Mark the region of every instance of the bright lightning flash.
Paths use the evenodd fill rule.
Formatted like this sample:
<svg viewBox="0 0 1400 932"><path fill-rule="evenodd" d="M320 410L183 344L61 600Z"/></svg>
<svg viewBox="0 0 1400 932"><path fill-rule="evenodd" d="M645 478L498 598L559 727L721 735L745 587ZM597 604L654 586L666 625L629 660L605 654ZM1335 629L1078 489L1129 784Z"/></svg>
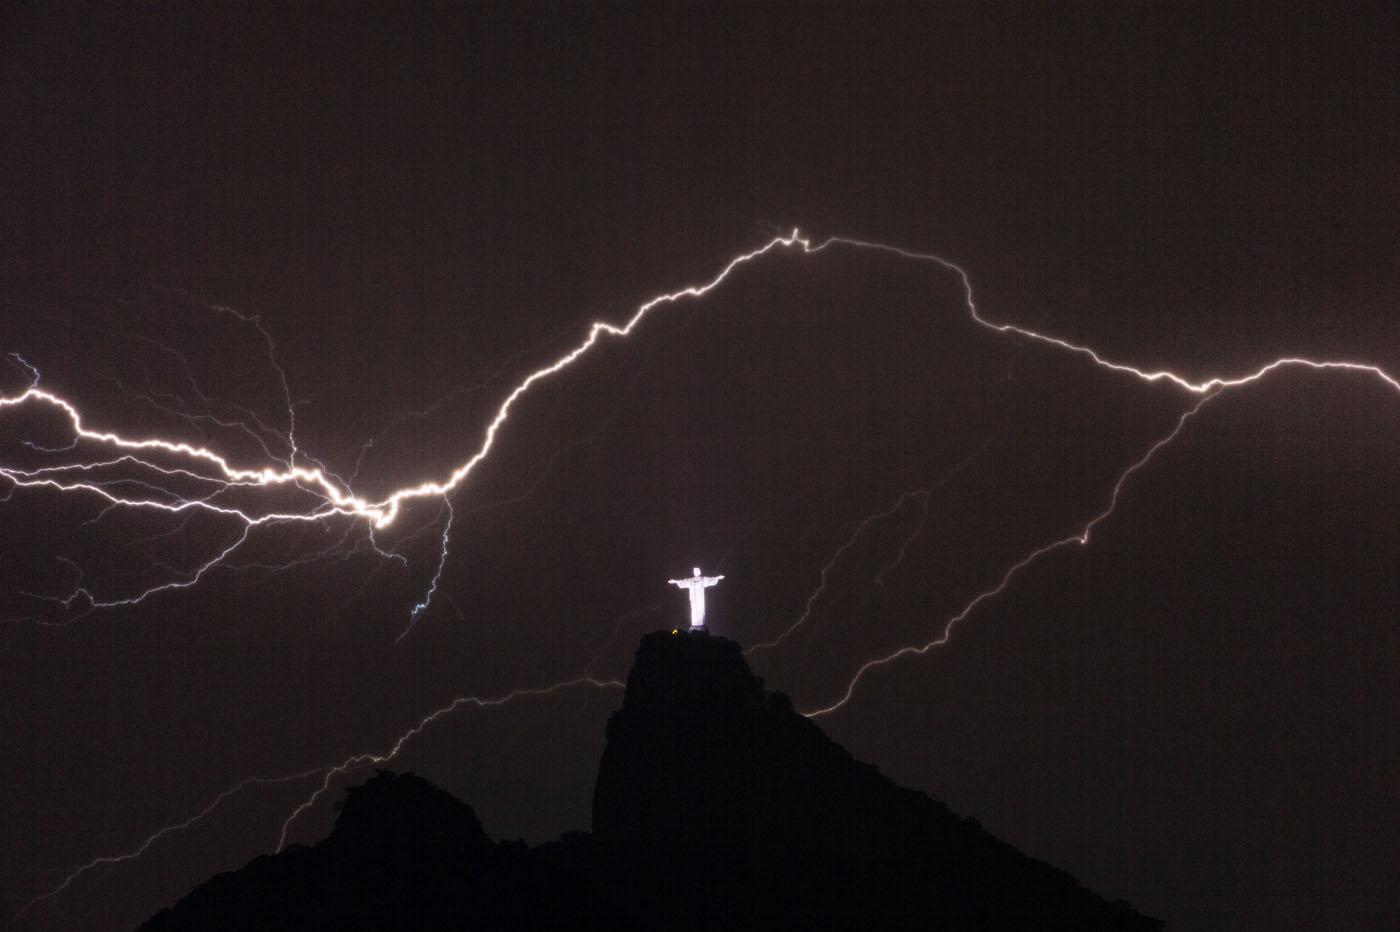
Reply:
<svg viewBox="0 0 1400 932"><path fill-rule="evenodd" d="M59 416L71 437L69 444L51 449L23 439L18 444L37 456L64 459L39 465L0 462L0 476L11 483L0 503L20 490L89 496L103 509L134 509L178 515L206 512L241 528L228 545L192 571L134 594L102 600L81 587L60 599L67 607L82 601L92 608L139 602L159 592L196 585L208 571L228 560L257 528L340 519L364 523L370 535L393 525L407 504L421 499L442 498L448 509L437 569L422 601L412 608L410 626L428 606L447 560L452 496L488 456L517 402L535 386L562 372L603 340L628 337L654 309L689 298L701 298L717 288L740 267L782 249L813 255L835 246L877 252L938 265L960 278L969 319L982 328L1086 357L1095 365L1144 382L1166 382L1187 393L1189 402L1171 429L1117 475L1104 508L1073 532L1033 550L1006 568L992 587L977 594L941 626L933 638L867 661L857 668L839 700L806 714L820 717L845 706L866 673L907 656L923 654L947 642L955 626L981 606L1002 594L1020 572L1050 553L1088 543L1094 530L1112 515L1127 482L1179 436L1193 418L1222 393L1251 385L1286 367L1344 371L1375 378L1400 393L1400 382L1377 366L1361 362L1283 357L1245 375L1219 375L1195 382L1171 371L1143 369L1106 358L1090 347L1016 325L988 320L977 309L968 272L948 259L879 243L835 236L815 245L796 230L733 258L708 282L655 296L639 306L624 323L594 322L584 339L552 362L530 373L505 396L484 429L476 449L445 477L409 483L381 498L367 498L301 450L296 442L294 408L288 399L285 460L271 455L261 464L235 464L229 455L173 437L132 437L88 425L75 403L40 387L40 370L16 353L2 358L26 375L29 387L11 396L0 395L0 420L21 409L45 409ZM498 706L525 696L538 696L576 687L620 688L623 683L584 676L540 689L514 691L495 700L461 697L425 716L383 752L354 755L336 764L283 777L251 777L225 791L194 816L159 830L127 854L95 859L74 871L57 887L29 904L55 895L96 866L137 858L165 835L190 827L247 786L321 777L320 785L283 823L278 845L284 845L290 825L326 792L335 776L360 766L387 762L428 725L460 709ZM808 618L839 558L870 525L897 512L911 498L923 501L925 519L930 488L904 493L886 510L864 519L823 568L820 581L797 620L773 640L752 649L776 646ZM922 520L882 576L902 561L912 540L923 530ZM261 331L272 354L272 341L256 320L228 311ZM273 358L285 394L288 379Z"/></svg>
<svg viewBox="0 0 1400 932"><path fill-rule="evenodd" d="M88 426L75 403L39 387L39 371L14 353L11 358L31 375L29 387L15 396L0 396L0 416L22 408L46 408L60 416L72 438L69 445L43 453L68 453L72 458L63 462L37 466L0 463L0 475L17 488L93 496L107 508L137 509L175 515L201 511L243 526L231 544L179 578L166 581L130 595L105 598L80 587L58 599L67 609L81 603L96 608L135 604L159 592L192 587L246 543L253 528L292 523L326 522L341 517L366 522L372 531L392 527L406 504L422 499L445 498L459 489L490 453L516 402L538 384L563 371L604 339L627 337L654 308L686 298L701 298L724 282L737 268L778 249L799 246L807 252L817 251L795 231L730 260L710 281L653 297L638 307L625 323L594 322L583 340L549 364L530 373L508 393L485 428L477 449L445 477L409 484L373 501L356 493L349 483L301 453L309 465L299 465L293 406L289 403L286 442L292 454L284 461L239 465L215 449L170 437L132 437ZM262 332L285 390L287 383L270 338L254 318L236 315ZM438 578L436 574L422 603L411 610L412 621L426 608ZM443 531L441 559L445 561L449 525ZM249 505L242 500L257 493L261 500ZM130 472L114 478L109 474L119 468Z"/></svg>
<svg viewBox="0 0 1400 932"><path fill-rule="evenodd" d="M550 363L530 373L506 395L487 424L475 451L443 478L404 485L381 498L370 499L356 493L349 483L302 453L296 443L294 408L289 401L286 441L291 452L286 460L239 466L214 449L169 437L132 437L88 426L75 403L39 387L39 370L15 353L8 357L30 375L30 386L15 396L0 396L0 417L19 408L48 408L62 417L72 438L69 445L43 453L71 455L65 462L35 466L0 463L0 473L14 488L92 496L108 508L135 509L178 515L200 511L243 526L232 542L191 571L128 596L104 597L80 587L58 599L67 609L81 603L96 608L137 603L158 592L195 586L211 569L225 563L259 527L347 519L366 522L372 532L393 526L406 504L424 498L446 498L461 487L491 452L516 403L535 386L566 369L604 339L628 337L653 309L688 298L701 298L724 283L736 269L777 250L796 248L810 256L835 245L886 253L917 261L936 263L959 277L971 320L992 331L1028 339L1091 358L1095 365L1150 382L1166 381L1198 396L1250 384L1281 368L1299 366L1322 370L1349 370L1371 374L1400 391L1400 382L1379 368L1365 363L1285 357L1244 376L1218 376L1194 382L1167 370L1145 370L1107 359L1091 348L1012 324L991 322L978 313L968 272L948 259L878 243L835 236L815 245L796 230L731 259L709 282L658 295L638 306L626 323L593 322L584 339ZM450 519L443 531L438 569L421 603L412 608L410 626L428 606L446 558ZM285 393L288 379L276 361L272 339L255 319L227 311L262 332ZM117 478L109 475L116 470L130 470Z"/></svg>

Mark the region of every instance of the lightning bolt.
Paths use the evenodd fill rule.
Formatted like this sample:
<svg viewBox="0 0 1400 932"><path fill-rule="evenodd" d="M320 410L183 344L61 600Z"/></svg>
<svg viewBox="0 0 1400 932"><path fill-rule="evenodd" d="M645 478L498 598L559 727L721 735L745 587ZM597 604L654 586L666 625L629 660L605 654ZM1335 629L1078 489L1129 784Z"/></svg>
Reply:
<svg viewBox="0 0 1400 932"><path fill-rule="evenodd" d="M421 601L414 606L411 611L409 624L395 640L396 644L403 640L411 631L422 613L428 608L436 591L447 561L449 536L454 516L449 496L444 495L444 504L448 513L441 539L441 546L437 568L429 584L427 592Z"/></svg>
<svg viewBox="0 0 1400 932"><path fill-rule="evenodd" d="M792 624L772 640L752 645L744 651L746 656L758 650L776 647L809 619L813 606L825 590L828 578L841 556L855 544L870 527L898 513L908 501L919 500L922 504L920 519L914 528L904 539L894 559L884 566L874 577L872 588L883 585L884 578L905 560L909 546L922 534L927 522L929 501L932 493L944 485L974 461L989 445L985 443L950 470L936 482L926 488L907 491L900 494L887 509L869 515L859 522L847 539L834 552L820 571L818 585L807 597L802 613Z"/></svg>
<svg viewBox="0 0 1400 932"><path fill-rule="evenodd" d="M206 416L170 411L188 421L200 418L245 431L261 444L268 461L261 465L236 464L230 455L178 438L156 436L131 437L89 425L74 402L41 387L40 370L17 353L6 354L7 366L24 374L28 386L14 395L0 395L0 420L21 410L57 417L72 440L68 445L50 448L31 441L19 441L30 453L50 458L64 452L78 458L63 463L0 463L0 476L10 483L1 502L10 500L19 489L88 496L102 505L97 520L112 510L142 510L185 520L196 512L231 522L237 531L209 558L135 594L107 597L90 590L80 579L69 594L56 600L69 610L87 610L138 603L158 593L194 586L215 567L226 564L258 529L341 520L363 526L368 536L393 526L410 503L437 497L448 509L437 566L422 602L413 607L407 632L430 603L447 560L453 513L451 499L488 457L518 402L536 387L554 378L604 341L628 338L654 309L710 294L742 267L780 250L812 255L837 247L894 255L912 261L935 264L959 278L970 322L989 331L1083 357L1097 367L1149 383L1166 383L1187 394L1191 401L1170 429L1117 475L1103 508L1069 535L1050 541L1005 568L995 585L977 594L939 627L933 638L863 662L837 701L805 714L818 718L844 707L865 675L905 657L922 655L947 642L957 625L1008 588L1020 573L1053 552L1088 544L1096 528L1111 517L1128 482L1174 441L1215 397L1254 384L1285 368L1347 372L1375 378L1400 393L1400 382L1377 366L1365 362L1284 356L1243 375L1218 375L1194 381L1172 371L1146 369L1106 357L1094 349L1051 334L984 317L976 305L970 277L962 267L937 255L859 239L832 237L816 244L795 230L732 258L710 280L649 298L622 323L593 322L580 342L523 378L503 397L472 452L445 476L408 484L375 499L355 492L352 479L341 478L301 449L296 439L296 407L271 337L257 318L216 307L262 334L286 404L285 457L273 456L265 440L268 430L260 420L215 418L206 401ZM138 857L164 836L193 825L248 786L322 777L319 787L289 814L279 835L279 849L295 821L324 795L334 778L356 767L391 761L409 741L438 719L463 709L493 707L525 696L539 696L574 687L621 688L622 682L585 676L539 689L518 690L493 700L465 695L428 714L382 752L358 754L332 765L283 777L251 777L234 786L190 818L159 830L130 852L88 862L35 902L54 896L92 868ZM774 647L807 619L841 556L873 524L918 496L926 507L930 489L904 493L891 507L862 521L822 570L820 581L797 621L764 647ZM910 542L922 531L922 522L878 580L902 560Z"/></svg>
<svg viewBox="0 0 1400 932"><path fill-rule="evenodd" d="M62 893L81 877L96 868L118 864L140 858L161 839L188 829L207 817L219 808L222 804L248 787L258 785L275 785L309 778L322 774L319 768L300 773L277 777L248 777L222 792L201 810L181 821L170 824L151 834L133 849L119 854L96 857L73 870L55 887L35 897L19 909L11 918L6 927L12 926L31 908Z"/></svg>
<svg viewBox="0 0 1400 932"><path fill-rule="evenodd" d="M602 680L586 675L545 687L517 689L495 699L483 699L473 696L459 697L430 713L400 735L386 751L377 753L361 753L318 771L323 777L321 785L289 814L282 826L276 850L280 851L285 846L288 831L299 816L313 806L328 789L334 778L358 767L383 765L396 757L408 742L437 720L467 708L489 708L502 706L516 699L528 697L544 697L563 690L584 686L600 689L622 688L626 685L620 680Z"/></svg>
<svg viewBox="0 0 1400 932"><path fill-rule="evenodd" d="M901 493L891 505L884 510L867 516L859 523L845 541L834 552L820 571L818 584L805 601L802 612L794 622L771 640L752 645L743 652L747 655L759 650L776 647L809 619L813 606L825 590L829 575L839 560L864 534L871 526L897 513L909 500L919 498L926 502L929 492L925 490L912 490Z"/></svg>
<svg viewBox="0 0 1400 932"><path fill-rule="evenodd" d="M263 338L287 403L287 460L255 469L234 465L227 456L205 446L163 437L128 438L116 432L88 427L75 403L38 387L38 371L14 353L11 357L32 375L30 387L16 396L0 396L0 414L23 407L40 407L60 414L72 438L71 450L86 445L122 451L122 455L109 459L28 468L17 465L0 465L0 474L15 487L94 495L109 507L141 509L178 516L196 510L241 524L243 530L230 545L180 577L127 596L104 599L84 588L54 600L68 610L78 603L93 609L136 604L157 593L191 587L248 541L251 530L267 525L346 518L366 522L373 531L394 525L406 503L427 498L446 498L464 484L491 452L516 403L533 388L566 369L605 339L628 337L653 309L689 298L701 298L718 287L737 269L777 249L798 246L811 253L812 244L795 230L752 251L735 256L710 281L655 296L638 307L624 323L593 322L584 338L552 362L528 374L506 395L487 424L475 452L443 478L402 487L375 501L355 493L350 484L299 450L295 437L295 413L285 372L276 359L275 343L257 318L218 306L214 309L256 329ZM300 509L280 509L271 504L260 510L228 503L231 493L254 489L304 499ZM101 474L118 466L133 468L142 478L103 478ZM423 600L410 614L410 628L429 601L441 567ZM173 484L182 479L206 490L196 494L183 493ZM444 531L441 552L445 555L449 526Z"/></svg>
<svg viewBox="0 0 1400 932"><path fill-rule="evenodd" d="M1035 549L1006 568L996 585L977 594L945 622L937 635L926 642L905 646L861 664L849 680L842 695L834 703L802 713L814 719L835 712L850 700L859 681L871 671L905 657L920 656L947 643L955 627L982 604L999 596L1019 573L1047 555L1073 545L1088 546L1093 530L1114 513L1126 482L1180 435L1187 423L1210 401L1228 391L1256 384L1276 372L1289 368L1347 372L1375 378L1392 390L1400 392L1400 381L1377 365L1345 360L1317 360L1294 356L1281 357L1245 375L1209 377L1195 382L1172 371L1144 369L1105 357L1091 347L1014 324L995 322L984 317L977 308L970 277L964 268L935 254L915 252L892 245L834 236L807 252L816 252L836 243L886 253L913 260L935 263L957 275L963 287L965 308L973 322L993 332L1016 336L1088 358L1096 366L1150 383L1165 382L1200 397L1181 414L1171 432L1151 444L1143 455L1119 473L1111 489L1107 505L1076 532ZM838 550L824 569L819 587L809 598L802 616L773 642L759 646L773 646L808 618L812 602L826 585L826 573L840 555L871 521L888 515L888 511L869 516L857 529L856 534Z"/></svg>
<svg viewBox="0 0 1400 932"><path fill-rule="evenodd" d="M130 850L119 854L96 857L73 870L55 887L29 901L13 915L8 925L12 926L31 908L60 894L84 875L95 869L139 859L162 839L190 828L205 819L231 798L251 786L284 784L320 777L322 781L319 787L287 816L280 829L276 850L280 851L285 847L287 834L295 820L315 804L328 790L334 778L358 767L387 763L397 756L409 742L438 720L466 709L482 709L499 707L521 698L537 698L584 686L600 689L623 688L624 682L581 676L545 687L521 688L493 698L461 696L428 714L398 736L386 752L357 754L336 763L281 776L252 776L219 793L212 801L191 816L160 828Z"/></svg>
<svg viewBox="0 0 1400 932"><path fill-rule="evenodd" d="M1076 532L1035 549L1009 566L994 586L979 593L946 621L938 635L924 643L902 647L888 654L865 662L850 679L843 695L830 705L802 713L810 718L820 717L836 711L850 700L859 681L870 671L904 657L924 654L947 643L956 625L965 619L981 604L998 596L1010 585L1014 577L1047 555L1072 545L1087 546L1096 527L1113 514L1125 485L1133 475L1144 467L1163 449L1175 440L1189 421L1210 401L1219 395L1207 395L1194 402L1178 419L1170 432L1153 443L1144 454L1120 473L1110 493L1107 506L1093 517Z"/></svg>
<svg viewBox="0 0 1400 932"><path fill-rule="evenodd" d="M887 244L836 236L815 245L796 230L732 258L710 281L651 297L623 323L592 322L584 338L550 363L528 374L505 396L490 419L474 452L445 477L404 486L377 500L360 496L349 483L300 450L295 433L295 411L285 370L277 361L274 341L257 317L219 306L213 309L255 329L264 341L286 403L288 454L275 465L242 468L211 448L164 437L129 438L116 432L88 427L75 403L39 387L39 369L15 352L5 357L29 376L29 386L16 396L0 396L0 416L22 407L43 408L61 415L73 440L65 451L85 446L121 451L119 456L40 466L0 465L0 473L13 487L95 496L108 508L139 509L179 516L192 511L206 512L243 527L227 546L181 574L131 595L106 598L82 586L55 600L68 611L79 605L89 610L139 603L156 593L192 587L249 541L252 531L263 526L327 521L340 518L366 522L372 532L393 526L407 503L425 498L446 498L465 484L490 453L518 401L538 385L562 372L604 340L628 337L654 309L690 298L701 298L718 288L739 268L776 251L796 249L810 255L838 246L889 254L916 261L936 264L956 275L962 284L967 312L975 323L997 333L1023 338L1086 357L1097 366L1148 382L1168 382L1197 396L1253 383L1284 366L1369 373L1400 391L1400 382L1376 366L1359 362L1283 357L1247 374L1192 381L1169 370L1147 370L1104 357L1093 348L1014 324L989 320L977 309L970 277L962 267L935 254L912 251ZM450 524L444 528L438 569L421 603L410 610L410 629L429 602L445 556ZM262 493L266 504L259 508L234 502L240 493ZM111 478L108 474L119 467L134 470L134 475ZM286 507L288 498L296 500L297 508ZM181 490L184 483L201 491Z"/></svg>

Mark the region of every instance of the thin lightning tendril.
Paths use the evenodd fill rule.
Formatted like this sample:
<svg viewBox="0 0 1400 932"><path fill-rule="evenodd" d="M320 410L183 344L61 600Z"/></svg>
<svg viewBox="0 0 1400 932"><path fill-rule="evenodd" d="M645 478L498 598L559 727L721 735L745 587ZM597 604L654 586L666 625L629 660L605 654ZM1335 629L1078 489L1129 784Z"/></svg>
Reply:
<svg viewBox="0 0 1400 932"><path fill-rule="evenodd" d="M969 616L979 605L1000 595L1016 575L1045 556L1074 544L1087 547L1094 529L1115 511L1124 486L1133 475L1149 463L1157 453L1175 440L1190 419L1219 393L1203 396L1182 414L1171 431L1153 443L1144 454L1121 472L1112 489L1107 506L1087 522L1079 531L1038 548L1020 559L1004 571L996 585L979 593L946 622L937 636L921 645L906 646L886 655L866 662L853 675L840 699L830 705L803 713L810 718L827 715L844 706L850 699L858 683L867 672L906 656L926 654L929 650L946 644L955 626Z"/></svg>
<svg viewBox="0 0 1400 932"><path fill-rule="evenodd" d="M579 686L589 686L600 689L611 688L623 688L625 684L618 680L602 680L589 676L583 676L544 687L516 689L496 699L484 699L474 696L459 697L425 716L398 737L387 751L379 753L362 753L351 756L340 762L313 772L324 775L320 787L294 809L283 823L276 850L282 851L290 828L299 816L313 806L322 795L327 792L334 777L358 767L384 764L396 757L407 743L439 719L466 708L489 708L502 706L516 699L528 697L541 697Z"/></svg>
<svg viewBox="0 0 1400 932"><path fill-rule="evenodd" d="M924 490L903 491L886 510L869 515L860 522L844 542L835 551L820 571L818 586L808 595L801 614L791 625L769 641L753 644L744 651L746 655L758 650L776 647L809 618L814 604L825 590L829 575L843 554L856 543L870 526L897 513L911 498L926 497L928 493Z"/></svg>
<svg viewBox="0 0 1400 932"><path fill-rule="evenodd" d="M166 826L151 834L136 847L121 854L96 857L75 869L56 886L26 903L11 919L8 925L12 926L30 908L61 893L82 876L95 868L113 865L137 859L143 855L157 842L167 836L187 829L209 816L226 801L248 787L255 785L273 785L297 781L320 775L322 769L312 769L300 773L276 777L255 776L246 778L218 795L202 809L184 820Z"/></svg>
<svg viewBox="0 0 1400 932"><path fill-rule="evenodd" d="M1400 381L1378 366L1354 361L1316 360L1293 356L1281 357L1244 376L1215 376L1195 382L1168 370L1147 370L1106 358L1090 347L1009 323L998 323L983 317L977 308L970 277L961 266L934 254L916 252L881 243L833 237L807 252L814 252L836 243L893 254L908 259L933 262L957 274L963 286L965 306L972 321L994 332L1014 335L1089 358L1095 365L1151 383L1166 381L1201 398L1182 413L1172 431L1151 445L1143 455L1117 476L1106 508L1088 521L1079 532L1037 548L1007 568L996 585L978 594L946 622L938 635L925 643L906 646L863 663L851 677L842 696L836 702L804 713L809 719L833 713L848 702L865 673L904 657L923 654L946 643L954 627L983 603L1001 594L1019 572L1048 554L1073 544L1088 545L1093 529L1114 512L1125 482L1179 435L1189 420L1208 402L1228 390L1250 385L1283 368L1300 367L1318 371L1346 371L1375 377L1391 389L1400 392Z"/></svg>
<svg viewBox="0 0 1400 932"><path fill-rule="evenodd" d="M832 555L820 571L818 585L809 595L799 618L772 640L752 645L744 651L746 656L754 651L776 647L809 619L814 604L826 588L828 576L842 555L873 525L898 513L909 500L919 499L922 503L920 519L912 530L905 536L895 557L876 574L871 587L883 586L883 579L906 559L909 546L923 533L926 526L930 499L933 492L945 485L983 453L989 444L984 443L927 488L905 491L885 510L869 515L858 524L847 539Z"/></svg>
<svg viewBox="0 0 1400 932"><path fill-rule="evenodd" d="M455 515L449 497L444 494L444 504L448 513L441 537L441 546L437 568L429 584L428 589L422 600L413 607L410 613L410 622L395 640L396 644L403 640L413 628L422 614L430 605L437 588L447 561L450 532Z"/></svg>
<svg viewBox="0 0 1400 932"><path fill-rule="evenodd" d="M12 925L30 908L61 893L90 870L138 859L163 838L188 829L208 817L228 800L250 786L285 784L317 777L323 778L320 786L291 812L281 826L276 851L285 847L287 834L294 821L317 802L329 788L335 776L344 774L357 767L387 763L399 754L407 743L439 719L467 708L495 708L520 698L541 697L580 686L602 689L624 687L621 681L582 676L545 687L516 689L500 697L485 699L474 696L459 697L425 716L398 737L386 752L357 754L338 763L275 777L253 776L245 779L220 793L209 803L193 815L155 831L134 848L124 853L94 858L75 869L53 888L29 901L12 917L8 925Z"/></svg>

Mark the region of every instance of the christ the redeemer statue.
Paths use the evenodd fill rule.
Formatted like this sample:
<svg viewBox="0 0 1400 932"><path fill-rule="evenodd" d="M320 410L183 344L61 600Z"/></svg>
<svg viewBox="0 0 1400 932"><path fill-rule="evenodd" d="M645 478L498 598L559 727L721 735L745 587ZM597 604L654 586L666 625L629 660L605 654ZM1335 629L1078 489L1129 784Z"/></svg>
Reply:
<svg viewBox="0 0 1400 932"><path fill-rule="evenodd" d="M689 590L691 613L691 624L690 629L694 631L703 627L705 611L704 589L713 586L723 579L723 575L712 577L702 576L700 568L695 567L691 578L667 581L670 583Z"/></svg>

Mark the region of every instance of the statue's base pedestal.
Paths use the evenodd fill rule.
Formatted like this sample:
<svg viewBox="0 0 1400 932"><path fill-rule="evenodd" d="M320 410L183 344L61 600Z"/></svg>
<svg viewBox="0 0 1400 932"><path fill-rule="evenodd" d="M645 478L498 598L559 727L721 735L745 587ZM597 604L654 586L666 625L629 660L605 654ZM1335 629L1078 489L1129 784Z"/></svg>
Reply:
<svg viewBox="0 0 1400 932"><path fill-rule="evenodd" d="M703 624L698 626L692 626L687 630L692 634L709 634L708 630Z"/></svg>

